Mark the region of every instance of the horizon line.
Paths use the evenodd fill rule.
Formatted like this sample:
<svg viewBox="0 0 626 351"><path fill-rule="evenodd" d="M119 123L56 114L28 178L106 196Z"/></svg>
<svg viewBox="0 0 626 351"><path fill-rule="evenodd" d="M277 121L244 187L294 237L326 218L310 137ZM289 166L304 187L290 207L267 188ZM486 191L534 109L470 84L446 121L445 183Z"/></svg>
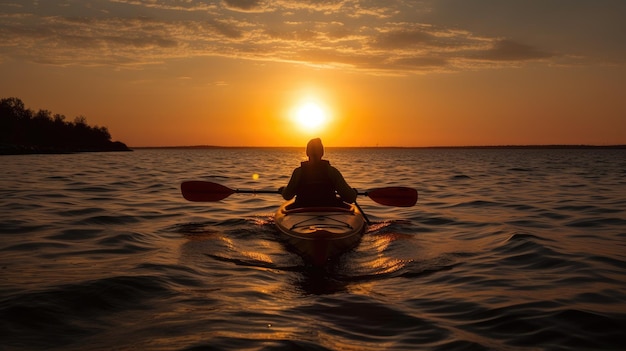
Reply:
<svg viewBox="0 0 626 351"><path fill-rule="evenodd" d="M357 149L495 149L499 148L506 149L626 149L626 144L609 144L605 145L587 144L504 144L502 145L477 145L455 146L364 146L324 146L330 149L350 149L348 148ZM176 146L128 146L132 149L200 149L257 148L304 148L304 146L231 146L209 145L178 145Z"/></svg>

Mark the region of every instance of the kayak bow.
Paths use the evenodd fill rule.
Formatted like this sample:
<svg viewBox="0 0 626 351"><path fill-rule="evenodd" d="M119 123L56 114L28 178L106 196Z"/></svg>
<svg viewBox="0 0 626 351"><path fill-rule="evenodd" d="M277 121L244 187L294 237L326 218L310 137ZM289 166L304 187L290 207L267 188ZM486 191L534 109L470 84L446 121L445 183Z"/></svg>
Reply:
<svg viewBox="0 0 626 351"><path fill-rule="evenodd" d="M327 260L338 256L355 247L359 242L367 227L365 217L355 204L346 204L346 207L316 207L290 208L294 201L287 201L277 211L274 219L277 230L289 245L306 260L318 266L325 264Z"/></svg>

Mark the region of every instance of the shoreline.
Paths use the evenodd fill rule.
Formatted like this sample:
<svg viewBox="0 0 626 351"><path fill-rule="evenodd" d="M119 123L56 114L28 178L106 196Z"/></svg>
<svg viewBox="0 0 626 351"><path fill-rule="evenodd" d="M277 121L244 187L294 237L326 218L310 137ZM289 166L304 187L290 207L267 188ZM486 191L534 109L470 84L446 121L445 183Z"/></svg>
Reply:
<svg viewBox="0 0 626 351"><path fill-rule="evenodd" d="M0 145L0 156L9 155L24 155L47 154L71 154L76 153L99 152L129 152L134 151L123 143L119 142L113 142L109 145L101 147L52 147L16 145Z"/></svg>

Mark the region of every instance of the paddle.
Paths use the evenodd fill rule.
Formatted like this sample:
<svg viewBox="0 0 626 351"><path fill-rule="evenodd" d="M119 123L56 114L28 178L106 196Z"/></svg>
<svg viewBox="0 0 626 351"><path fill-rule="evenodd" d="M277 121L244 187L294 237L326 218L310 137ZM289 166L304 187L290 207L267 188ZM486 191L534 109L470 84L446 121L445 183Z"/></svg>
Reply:
<svg viewBox="0 0 626 351"><path fill-rule="evenodd" d="M248 190L232 189L220 184L206 181L186 181L181 184L181 191L184 198L189 201L200 202L212 202L224 199L235 193L270 194L279 194L279 190ZM358 195L363 195L367 196L377 203L388 206L405 207L410 207L415 205L419 196L415 189L406 187L385 187L373 189L365 192L358 192Z"/></svg>
<svg viewBox="0 0 626 351"><path fill-rule="evenodd" d="M355 200L354 204L358 209L361 213L364 219L368 226L370 226L372 224L368 217L356 200Z"/></svg>

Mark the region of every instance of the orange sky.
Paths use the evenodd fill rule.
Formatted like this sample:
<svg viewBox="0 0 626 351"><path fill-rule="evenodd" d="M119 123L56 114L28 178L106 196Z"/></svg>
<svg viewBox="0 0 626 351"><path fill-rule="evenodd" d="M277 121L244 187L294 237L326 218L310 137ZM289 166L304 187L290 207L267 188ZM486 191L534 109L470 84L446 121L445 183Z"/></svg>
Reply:
<svg viewBox="0 0 626 351"><path fill-rule="evenodd" d="M0 3L0 98L19 97L29 109L46 109L72 118L83 114L89 124L107 126L114 138L132 146L213 145L236 146L302 146L310 137L321 136L326 146L426 146L560 144L626 144L626 6L626 2L562 0L549 1L441 0L408 1L318 0L301 1L227 0L222 1L178 0L65 0L23 1L11 0ZM328 123L321 130L305 132L292 120L299 105L313 101L325 112Z"/></svg>

